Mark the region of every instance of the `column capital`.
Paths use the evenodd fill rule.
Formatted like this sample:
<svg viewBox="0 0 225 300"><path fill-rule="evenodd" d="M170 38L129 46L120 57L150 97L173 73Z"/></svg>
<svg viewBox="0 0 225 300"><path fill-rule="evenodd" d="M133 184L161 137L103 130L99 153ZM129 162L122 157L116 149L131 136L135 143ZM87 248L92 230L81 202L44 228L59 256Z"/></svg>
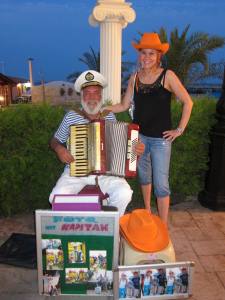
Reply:
<svg viewBox="0 0 225 300"><path fill-rule="evenodd" d="M91 15L89 17L89 21L90 25L95 26L99 25L99 23L104 22L117 22L121 23L122 27L125 28L126 27L128 23L132 23L135 20L136 16L135 11L131 8L131 4L130 3L126 3L125 0L98 0L97 4L94 8Z"/></svg>

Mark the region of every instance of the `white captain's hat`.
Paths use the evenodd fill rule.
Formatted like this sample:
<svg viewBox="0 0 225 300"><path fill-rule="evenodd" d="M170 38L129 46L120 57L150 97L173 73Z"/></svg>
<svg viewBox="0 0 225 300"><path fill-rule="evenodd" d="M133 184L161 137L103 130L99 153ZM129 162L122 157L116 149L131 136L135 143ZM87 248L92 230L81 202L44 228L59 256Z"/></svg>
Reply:
<svg viewBox="0 0 225 300"><path fill-rule="evenodd" d="M74 85L76 92L80 93L81 89L87 86L94 85L98 85L104 88L105 86L106 88L107 84L106 80L103 75L96 71L92 70L88 70L88 71L83 72L76 80Z"/></svg>

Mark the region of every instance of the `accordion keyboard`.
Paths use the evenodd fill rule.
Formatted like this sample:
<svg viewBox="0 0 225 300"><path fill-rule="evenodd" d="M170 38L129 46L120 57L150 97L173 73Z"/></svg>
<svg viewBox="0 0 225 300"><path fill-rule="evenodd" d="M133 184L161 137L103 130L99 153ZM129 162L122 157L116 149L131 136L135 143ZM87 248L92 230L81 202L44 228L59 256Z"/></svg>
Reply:
<svg viewBox="0 0 225 300"><path fill-rule="evenodd" d="M70 143L70 152L74 157L75 161L70 164L70 172L73 177L75 173L77 177L78 176L85 176L89 171L88 149L88 127L85 125L78 125L76 126L71 126L71 130L70 135L71 133L70 140L74 141Z"/></svg>

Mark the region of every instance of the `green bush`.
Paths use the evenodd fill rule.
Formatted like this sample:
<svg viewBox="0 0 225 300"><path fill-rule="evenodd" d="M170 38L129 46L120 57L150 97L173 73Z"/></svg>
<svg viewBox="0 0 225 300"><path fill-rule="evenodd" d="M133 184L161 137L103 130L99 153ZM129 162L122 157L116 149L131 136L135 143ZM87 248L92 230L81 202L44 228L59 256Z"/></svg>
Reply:
<svg viewBox="0 0 225 300"><path fill-rule="evenodd" d="M48 207L48 196L58 177L62 170L62 164L58 161L56 157L49 148L48 142L64 114L63 108L55 108L48 106L22 105L6 109L0 112L0 143L1 147L0 154L0 214L9 215L39 208L44 208Z"/></svg>
<svg viewBox="0 0 225 300"><path fill-rule="evenodd" d="M173 198L177 197L182 199L184 196L193 195L197 195L199 191L203 189L205 172L207 170L208 162L208 151L210 140L209 134L212 127L215 123L215 112L216 100L205 98L194 99L194 105L189 123L183 135L176 139L173 144L171 158L170 179L170 183L172 194L171 198L173 203ZM174 125L174 128L176 128L180 119L182 107L180 103L177 102L172 105L172 121Z"/></svg>
<svg viewBox="0 0 225 300"><path fill-rule="evenodd" d="M65 112L63 108L46 105L27 105L23 104L0 111L0 215L8 215L49 207L48 200L49 194L55 184L63 169L63 164L59 162L55 155L49 148L48 143L63 117ZM198 99L195 102L191 119L185 134L174 142L172 153L171 170L170 181L173 194L182 196L191 195L195 195L202 189L204 180L204 175L207 168L208 157L209 131L214 122L215 101L207 99ZM143 207L139 184L136 179L127 180L134 191L133 200L130 207ZM181 104L173 102L172 109L174 127L177 126L181 111ZM121 120L129 121L129 117L127 113L121 113L117 118Z"/></svg>

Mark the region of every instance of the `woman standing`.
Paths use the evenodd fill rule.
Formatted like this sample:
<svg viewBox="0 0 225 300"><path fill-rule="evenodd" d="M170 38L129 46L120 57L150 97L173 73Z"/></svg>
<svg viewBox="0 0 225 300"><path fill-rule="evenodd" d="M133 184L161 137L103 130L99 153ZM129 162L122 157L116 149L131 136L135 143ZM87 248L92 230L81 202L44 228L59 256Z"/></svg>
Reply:
<svg viewBox="0 0 225 300"><path fill-rule="evenodd" d="M150 204L152 184L153 184L154 192L157 199L158 213L162 220L167 223L170 198L169 180L168 182L171 150L171 143L184 132L190 117L193 103L188 93L174 72L161 67L161 58L169 50L169 43L161 43L157 33L144 33L139 44L133 43L134 48L138 50L138 61L140 65L140 70L134 74L131 75L123 101L116 105L105 107L115 113L125 111L133 104L133 122L140 126L140 139L145 145L145 151L138 161L138 173L145 205L145 209L151 210ZM176 129L172 129L171 118L171 100L172 92L182 102L183 106L182 115L179 123Z"/></svg>
<svg viewBox="0 0 225 300"><path fill-rule="evenodd" d="M151 270L147 270L146 273L145 278L144 276L143 292L143 296L147 296L150 295L152 280L152 272Z"/></svg>

